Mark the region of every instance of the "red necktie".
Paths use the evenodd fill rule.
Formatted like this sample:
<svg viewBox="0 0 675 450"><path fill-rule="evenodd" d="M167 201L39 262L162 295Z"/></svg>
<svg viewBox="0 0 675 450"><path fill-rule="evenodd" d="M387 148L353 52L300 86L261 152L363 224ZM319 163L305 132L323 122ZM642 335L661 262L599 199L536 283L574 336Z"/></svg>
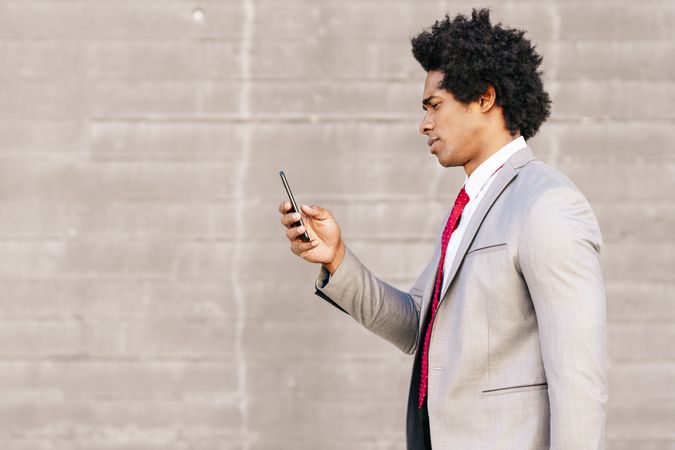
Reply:
<svg viewBox="0 0 675 450"><path fill-rule="evenodd" d="M461 188L443 232L441 254L438 267L433 298L431 308L431 316L426 331L423 350L418 404L420 409L422 407L427 390L428 370L428 350L433 323L438 306L443 277L445 253L452 233L457 228L463 209L470 200L464 188Z"/></svg>

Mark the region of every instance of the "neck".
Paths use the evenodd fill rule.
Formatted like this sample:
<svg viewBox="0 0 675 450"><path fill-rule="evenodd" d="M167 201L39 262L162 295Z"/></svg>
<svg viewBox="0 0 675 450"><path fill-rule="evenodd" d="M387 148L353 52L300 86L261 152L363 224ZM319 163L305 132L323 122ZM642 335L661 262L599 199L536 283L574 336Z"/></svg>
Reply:
<svg viewBox="0 0 675 450"><path fill-rule="evenodd" d="M507 130L496 134L489 139L486 140L486 142L476 154L476 156L463 165L466 175L470 176L476 168L491 156L505 146L511 141L520 137L520 133L518 132L513 136Z"/></svg>

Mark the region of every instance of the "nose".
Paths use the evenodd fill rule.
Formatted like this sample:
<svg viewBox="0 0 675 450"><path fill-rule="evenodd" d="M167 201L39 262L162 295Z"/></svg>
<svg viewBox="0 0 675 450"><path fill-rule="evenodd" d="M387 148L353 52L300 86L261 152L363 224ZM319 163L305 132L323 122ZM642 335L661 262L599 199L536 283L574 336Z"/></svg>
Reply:
<svg viewBox="0 0 675 450"><path fill-rule="evenodd" d="M430 119L428 112L424 117L421 123L420 122L419 130L421 134L428 135L431 130L433 130L433 124Z"/></svg>

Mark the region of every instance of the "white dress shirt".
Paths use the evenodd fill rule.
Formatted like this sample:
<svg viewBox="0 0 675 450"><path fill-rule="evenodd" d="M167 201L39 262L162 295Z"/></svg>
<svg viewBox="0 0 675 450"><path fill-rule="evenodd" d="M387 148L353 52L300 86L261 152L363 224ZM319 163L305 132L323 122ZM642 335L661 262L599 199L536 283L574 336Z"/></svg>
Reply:
<svg viewBox="0 0 675 450"><path fill-rule="evenodd" d="M493 154L476 168L469 177L465 179L464 188L469 198L469 200L462 213L458 226L452 234L447 247L444 263L443 282L443 288L441 292L441 299L445 292L449 283L448 274L456 257L457 250L473 214L493 181L496 174L496 170L502 166L513 154L527 146L525 139L521 136L510 142Z"/></svg>

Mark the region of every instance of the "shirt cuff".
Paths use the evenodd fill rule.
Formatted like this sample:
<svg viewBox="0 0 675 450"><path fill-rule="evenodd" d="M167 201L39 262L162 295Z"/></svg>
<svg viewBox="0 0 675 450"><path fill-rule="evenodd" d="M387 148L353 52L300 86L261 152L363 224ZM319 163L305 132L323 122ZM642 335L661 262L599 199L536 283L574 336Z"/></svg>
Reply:
<svg viewBox="0 0 675 450"><path fill-rule="evenodd" d="M320 288L324 288L327 285L330 280L330 272L323 266L321 266L321 268L316 280L316 287L322 289Z"/></svg>

